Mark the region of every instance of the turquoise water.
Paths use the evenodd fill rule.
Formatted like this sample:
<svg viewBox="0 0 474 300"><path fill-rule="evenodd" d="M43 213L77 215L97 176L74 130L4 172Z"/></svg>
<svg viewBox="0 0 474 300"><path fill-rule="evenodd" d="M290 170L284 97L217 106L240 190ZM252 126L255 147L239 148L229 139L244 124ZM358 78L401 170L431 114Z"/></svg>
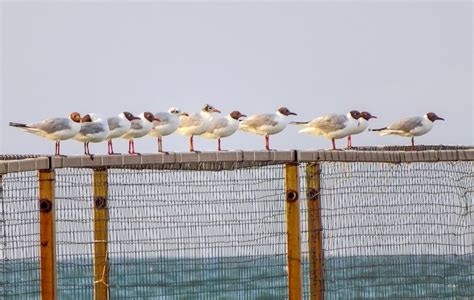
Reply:
<svg viewBox="0 0 474 300"><path fill-rule="evenodd" d="M180 258L118 259L110 259L110 292L113 299L287 299L286 257L254 256L252 257L238 257L187 259ZM325 260L325 299L431 299L435 298L448 299L474 299L474 255L466 256L388 256L329 258ZM0 295L2 299L39 299L38 290L39 277L38 264L24 260L2 261L2 270L0 284ZM91 299L93 282L92 273L92 261L85 259L58 262L58 283L59 299ZM308 299L308 276L304 276L304 298ZM303 274L308 274L307 270L308 262L303 260Z"/></svg>

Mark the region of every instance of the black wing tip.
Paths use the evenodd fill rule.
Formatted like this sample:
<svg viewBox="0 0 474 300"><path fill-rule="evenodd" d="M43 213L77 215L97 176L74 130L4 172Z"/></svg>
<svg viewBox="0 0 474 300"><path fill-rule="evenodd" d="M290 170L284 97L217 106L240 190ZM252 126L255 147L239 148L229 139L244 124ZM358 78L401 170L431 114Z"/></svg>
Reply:
<svg viewBox="0 0 474 300"><path fill-rule="evenodd" d="M305 122L301 121L291 121L290 124L300 125L304 124L308 124L310 122L308 121Z"/></svg>
<svg viewBox="0 0 474 300"><path fill-rule="evenodd" d="M383 128L369 129L369 131L382 131L386 129L387 129L387 127L383 127Z"/></svg>
<svg viewBox="0 0 474 300"><path fill-rule="evenodd" d="M9 126L16 127L26 128L28 126L25 124L21 123L9 122Z"/></svg>

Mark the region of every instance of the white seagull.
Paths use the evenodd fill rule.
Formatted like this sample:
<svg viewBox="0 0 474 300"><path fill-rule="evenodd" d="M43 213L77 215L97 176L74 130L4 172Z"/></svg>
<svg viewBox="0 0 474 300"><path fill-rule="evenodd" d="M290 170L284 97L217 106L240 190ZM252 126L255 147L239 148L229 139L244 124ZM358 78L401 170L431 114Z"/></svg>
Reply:
<svg viewBox="0 0 474 300"><path fill-rule="evenodd" d="M97 143L101 142L107 139L109 132L109 127L106 120L104 120L94 113L90 113L83 116L81 120L81 127L79 133L73 138L76 140L84 143L84 155L91 155L89 148L89 142Z"/></svg>
<svg viewBox="0 0 474 300"><path fill-rule="evenodd" d="M179 116L188 116L188 114L175 107L171 107L167 112L160 112L154 114L161 120L159 121L153 121L153 127L149 133L150 136L157 138L158 152L163 152L162 143L162 138L175 132L180 124Z"/></svg>
<svg viewBox="0 0 474 300"><path fill-rule="evenodd" d="M411 137L412 148L415 148L414 137L423 135L430 131L433 127L435 120L444 120L444 118L438 117L434 112L430 112L421 117L412 117L404 118L386 127L381 128L377 129L371 129L371 131L376 131L380 132L380 135L397 135L405 137Z"/></svg>
<svg viewBox="0 0 474 300"><path fill-rule="evenodd" d="M131 125L131 121L135 120L139 120L140 118L135 116L129 112L124 112L116 116L108 118L107 121L109 129L109 133L107 138L108 140L108 155L114 154L112 140L116 138L120 137L126 133L130 129Z"/></svg>
<svg viewBox="0 0 474 300"><path fill-rule="evenodd" d="M357 130L359 124L360 112L355 110L353 110L346 114L348 115L338 114L332 114L324 115L307 122L291 122L291 124L295 124L304 127L298 132L319 136L324 136L332 141L333 150L337 150L336 149L335 139L343 138L348 136Z"/></svg>
<svg viewBox="0 0 474 300"><path fill-rule="evenodd" d="M228 116L221 118L217 118L213 119L209 128L206 132L201 135L202 137L210 139L217 139L217 150L221 152L221 138L227 137L233 134L238 130L239 126L239 118L247 116L237 111L232 111Z"/></svg>
<svg viewBox="0 0 474 300"><path fill-rule="evenodd" d="M347 138L347 147L348 149L352 149L352 141L351 136L357 134L361 133L367 129L368 125L368 121L373 118L377 118L376 116L372 115L368 112L364 111L362 111L358 120L358 125L351 133Z"/></svg>
<svg viewBox="0 0 474 300"><path fill-rule="evenodd" d="M284 130L288 122L287 116L292 115L298 115L292 112L286 107L279 108L275 114L259 114L253 115L246 119L241 122L239 128L240 130L264 136L265 140L265 149L270 151L269 140L269 136L276 134Z"/></svg>
<svg viewBox="0 0 474 300"><path fill-rule="evenodd" d="M36 123L27 124L10 122L9 125L15 127L17 127L25 131L45 138L56 142L55 147L55 155L60 155L60 141L69 139L74 137L79 131L81 127L80 122L81 122L81 118L80 113L74 112L69 115L69 118L50 118L40 122Z"/></svg>
<svg viewBox="0 0 474 300"><path fill-rule="evenodd" d="M157 118L150 112L144 112L137 116L140 118L131 121L131 126L129 130L125 134L120 137L129 140L129 145L128 154L140 154L135 152L134 143L134 139L142 137L148 134L153 126L152 121L159 121L159 118Z"/></svg>
<svg viewBox="0 0 474 300"><path fill-rule="evenodd" d="M177 130L177 133L184 136L189 136L189 151L194 152L193 136L200 135L207 131L211 124L212 118L212 114L215 112L221 113L219 112L221 111L208 104L206 104L199 113L194 113L187 116L180 116L180 124Z"/></svg>

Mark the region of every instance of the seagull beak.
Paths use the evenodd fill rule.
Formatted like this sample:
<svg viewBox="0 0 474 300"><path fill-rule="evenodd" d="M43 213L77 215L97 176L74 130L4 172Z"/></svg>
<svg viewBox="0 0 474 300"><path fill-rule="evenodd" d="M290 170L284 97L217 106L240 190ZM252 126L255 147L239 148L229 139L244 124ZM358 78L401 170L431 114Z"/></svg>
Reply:
<svg viewBox="0 0 474 300"><path fill-rule="evenodd" d="M138 120L142 118L135 116L131 119L134 120Z"/></svg>
<svg viewBox="0 0 474 300"><path fill-rule="evenodd" d="M160 122L161 121L158 117L154 117L153 120L156 121Z"/></svg>
<svg viewBox="0 0 474 300"><path fill-rule="evenodd" d="M288 115L298 115L296 113L292 112L288 112Z"/></svg>
<svg viewBox="0 0 474 300"><path fill-rule="evenodd" d="M212 111L214 112L221 113L221 111L215 108L213 108Z"/></svg>
<svg viewBox="0 0 474 300"><path fill-rule="evenodd" d="M181 116L189 116L189 114L185 112L182 112L178 115Z"/></svg>
<svg viewBox="0 0 474 300"><path fill-rule="evenodd" d="M368 119L374 118L377 118L377 116L371 115L372 116Z"/></svg>
<svg viewBox="0 0 474 300"><path fill-rule="evenodd" d="M436 120L443 120L444 122L445 119L441 117L436 117Z"/></svg>

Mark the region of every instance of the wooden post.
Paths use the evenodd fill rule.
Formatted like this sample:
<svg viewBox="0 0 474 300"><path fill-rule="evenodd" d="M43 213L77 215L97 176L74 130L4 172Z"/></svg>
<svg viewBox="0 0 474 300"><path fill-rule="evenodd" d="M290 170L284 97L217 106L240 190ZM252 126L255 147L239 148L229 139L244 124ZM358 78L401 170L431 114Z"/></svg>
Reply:
<svg viewBox="0 0 474 300"><path fill-rule="evenodd" d="M288 163L285 168L286 205L285 203L286 211L287 239L288 271L289 295L289 300L300 300L302 297L301 250L300 239L300 216L298 194L299 189L298 164L294 163Z"/></svg>
<svg viewBox="0 0 474 300"><path fill-rule="evenodd" d="M324 261L322 243L322 226L321 222L319 194L320 186L320 172L318 163L307 164L306 172L307 202L308 242L309 260L309 276L310 300L323 300L324 296L324 282L323 278L324 264L323 266Z"/></svg>
<svg viewBox="0 0 474 300"><path fill-rule="evenodd" d="M107 182L107 169L94 169L93 174L93 185L94 207L94 300L105 300L109 299L109 281L108 258L108 219Z"/></svg>
<svg viewBox="0 0 474 300"><path fill-rule="evenodd" d="M55 180L55 174L53 170L39 170L39 201L40 241L40 283L41 299L46 300L52 300L56 299L56 256L55 249L56 245L55 230L55 196L54 192Z"/></svg>

